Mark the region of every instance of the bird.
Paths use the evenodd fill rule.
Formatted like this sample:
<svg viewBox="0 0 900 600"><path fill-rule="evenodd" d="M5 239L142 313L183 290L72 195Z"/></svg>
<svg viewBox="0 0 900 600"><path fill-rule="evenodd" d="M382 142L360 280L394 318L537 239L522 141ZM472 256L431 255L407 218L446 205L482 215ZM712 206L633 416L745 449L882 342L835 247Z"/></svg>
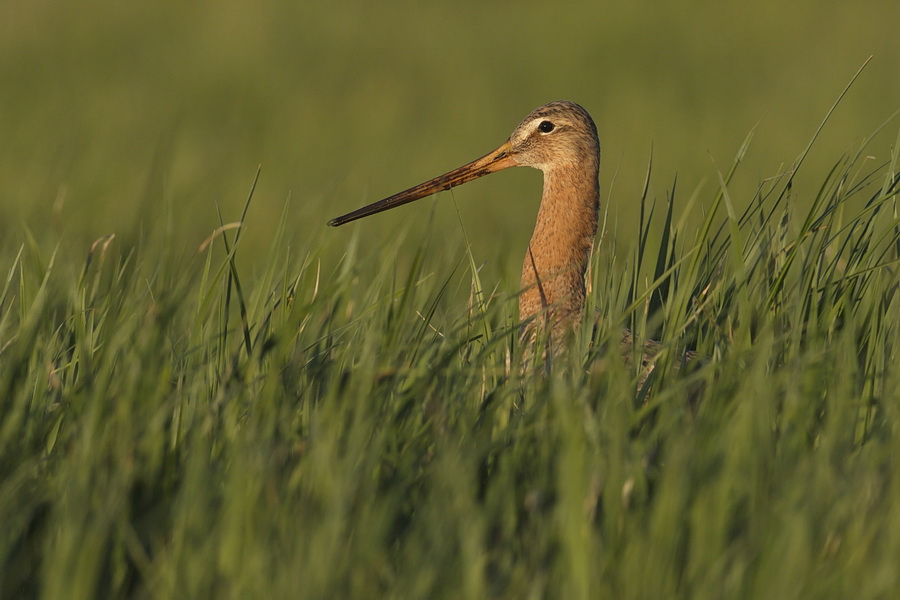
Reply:
<svg viewBox="0 0 900 600"><path fill-rule="evenodd" d="M582 321L585 302L585 275L597 230L600 207L599 167L600 163L600 144L597 128L590 114L579 104L569 101L555 101L536 108L521 121L507 140L496 149L469 163L403 191L333 219L327 225L335 227L397 207L508 168L520 166L536 168L543 172L543 191L534 230L527 246L522 268L519 301L519 318L524 330L534 336L540 328L546 331L552 351L556 352ZM620 343L624 360L629 364L635 354L631 331L624 329ZM651 343L640 351L643 371L648 374L658 345Z"/></svg>

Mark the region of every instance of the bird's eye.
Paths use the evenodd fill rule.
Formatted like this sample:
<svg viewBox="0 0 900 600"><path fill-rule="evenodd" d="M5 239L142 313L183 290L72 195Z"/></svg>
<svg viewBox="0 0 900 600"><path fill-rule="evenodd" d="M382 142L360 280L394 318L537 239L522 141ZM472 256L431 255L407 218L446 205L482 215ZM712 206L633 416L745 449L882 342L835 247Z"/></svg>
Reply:
<svg viewBox="0 0 900 600"><path fill-rule="evenodd" d="M544 133L548 133L552 131L555 127L553 123L549 121L542 121L539 125L538 129Z"/></svg>

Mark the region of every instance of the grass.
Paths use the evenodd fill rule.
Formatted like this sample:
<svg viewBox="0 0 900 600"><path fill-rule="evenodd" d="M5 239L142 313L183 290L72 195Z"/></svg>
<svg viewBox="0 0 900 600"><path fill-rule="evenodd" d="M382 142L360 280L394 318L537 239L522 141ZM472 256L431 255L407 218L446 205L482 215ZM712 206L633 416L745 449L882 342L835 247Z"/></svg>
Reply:
<svg viewBox="0 0 900 600"><path fill-rule="evenodd" d="M838 159L815 193L799 200L792 181L799 163L750 190L734 189L725 173L714 191L695 190L683 210L675 186L663 208L644 196L637 232L606 222L593 258L589 307L600 319L587 319L567 355L523 369L514 290L484 287L471 249L450 257L423 241L408 268L398 267L399 239L366 256L348 232L346 254L333 270L323 269L315 242L291 248L284 233L293 223L287 206L257 271L242 267L241 229L253 220L252 191L238 227L224 221L200 251L181 252L164 231L131 240L98 238L81 264L30 239L10 250L0 295L0 593L1 597L532 598L888 598L900 591L900 448L897 441L900 400L900 237L898 143L890 162L873 165L864 148ZM639 373L622 366L613 343L625 323L641 338L661 338L663 351L648 394L637 388ZM686 344L709 358L689 373L674 368ZM468 308L452 301L459 286L472 287ZM640 240L634 250L616 244L624 235ZM703 209L700 220L681 216Z"/></svg>
<svg viewBox="0 0 900 600"><path fill-rule="evenodd" d="M897 108L899 42L891 3L766 2L728 6L639 3L535 3L520 11L502 3L344 2L338 15L332 2L149 4L141 7L91 0L72 7L40 1L0 4L0 516L0 598L892 598L900 596L898 283L898 147L891 122L845 155L840 150ZM518 266L536 210L537 174L514 170L443 195L428 218L420 205L334 232L325 220L473 157L498 143L534 107L559 97L578 101L595 115L603 143L604 224L590 265L590 315L565 356L525 369L516 330ZM611 349L624 324L664 348L647 390ZM875 56L822 134L809 140L836 90L869 54ZM677 370L685 346L708 357L693 370ZM754 133L725 164L749 128Z"/></svg>

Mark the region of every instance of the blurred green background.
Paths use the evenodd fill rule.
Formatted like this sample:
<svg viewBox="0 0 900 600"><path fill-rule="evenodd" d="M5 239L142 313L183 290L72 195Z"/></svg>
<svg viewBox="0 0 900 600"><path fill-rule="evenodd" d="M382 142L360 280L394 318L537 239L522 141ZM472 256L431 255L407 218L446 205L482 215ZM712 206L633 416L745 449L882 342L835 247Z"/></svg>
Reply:
<svg viewBox="0 0 900 600"><path fill-rule="evenodd" d="M853 150L900 106L900 8L894 0L845 2L830 0L665 3L645 1L597 2L251 2L244 0L126 3L92 0L75 3L14 0L0 3L0 245L14 251L29 231L43 248L60 247L81 261L91 240L112 232L123 247L159 235L174 253L190 255L218 224L216 204L227 221L236 220L259 164L263 171L244 230L244 261L266 246L286 205L292 245L336 261L356 234L363 252L372 251L407 228L415 241L427 234L435 248L461 253L462 237L453 198L477 259L485 261L490 278L513 286L540 197L539 173L523 169L508 171L414 206L334 231L324 221L473 159L501 143L529 110L554 99L571 99L584 105L597 121L603 150L601 180L613 223L632 223L652 147L654 163L651 197L663 198L676 176L684 200L699 185L715 190L718 170L726 171L745 137L755 127L755 138L732 190L737 202L747 202L761 179L777 174L799 155L837 95L868 56L875 56L837 111L797 180L798 199L815 188L843 152ZM868 148L879 162L887 159L897 133L896 120Z"/></svg>

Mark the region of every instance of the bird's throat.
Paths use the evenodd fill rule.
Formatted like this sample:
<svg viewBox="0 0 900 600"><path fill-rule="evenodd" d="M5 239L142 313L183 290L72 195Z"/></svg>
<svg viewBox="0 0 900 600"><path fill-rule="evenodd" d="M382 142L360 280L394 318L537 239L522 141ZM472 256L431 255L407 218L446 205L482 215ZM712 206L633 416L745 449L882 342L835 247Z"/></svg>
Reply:
<svg viewBox="0 0 900 600"><path fill-rule="evenodd" d="M543 196L535 228L524 259L521 284L522 293L519 300L520 320L532 327L550 323L554 333L560 330L570 330L579 322L585 299L585 273L596 232L599 207L599 188L596 164L570 165L545 172Z"/></svg>

